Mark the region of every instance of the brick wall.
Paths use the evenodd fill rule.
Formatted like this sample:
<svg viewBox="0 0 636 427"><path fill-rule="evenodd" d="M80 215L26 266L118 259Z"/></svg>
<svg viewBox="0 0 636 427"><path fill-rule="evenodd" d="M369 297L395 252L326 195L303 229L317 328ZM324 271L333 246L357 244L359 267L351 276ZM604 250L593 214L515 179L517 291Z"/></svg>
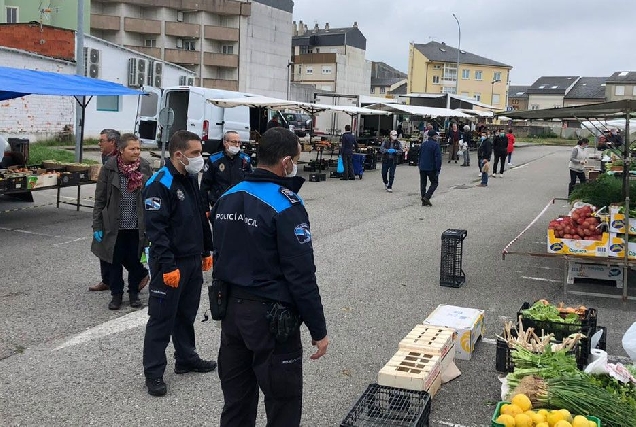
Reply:
<svg viewBox="0 0 636 427"><path fill-rule="evenodd" d="M2 24L0 27L0 45L32 52L51 57L70 61L74 61L75 55L75 36L74 31L46 26L42 26L30 24Z"/></svg>

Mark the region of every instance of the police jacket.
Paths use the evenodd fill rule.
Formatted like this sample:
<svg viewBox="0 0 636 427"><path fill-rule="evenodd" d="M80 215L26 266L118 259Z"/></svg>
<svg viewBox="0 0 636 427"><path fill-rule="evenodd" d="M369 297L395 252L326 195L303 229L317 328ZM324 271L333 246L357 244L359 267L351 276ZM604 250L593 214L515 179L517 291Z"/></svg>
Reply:
<svg viewBox="0 0 636 427"><path fill-rule="evenodd" d="M231 157L223 151L211 155L205 165L201 183L201 195L205 206L212 206L225 191L243 180L245 175L252 172L251 159L247 154L241 152L232 157Z"/></svg>
<svg viewBox="0 0 636 427"><path fill-rule="evenodd" d="M433 139L429 139L423 142L420 147L420 152L418 162L419 169L423 171L436 171L440 174L442 162L441 150L438 142Z"/></svg>
<svg viewBox="0 0 636 427"><path fill-rule="evenodd" d="M341 154L346 155L353 154L355 148L357 148L357 142L355 136L350 132L344 132L341 137Z"/></svg>
<svg viewBox="0 0 636 427"><path fill-rule="evenodd" d="M239 287L242 291L263 298L288 304L295 308L308 328L313 339L320 340L327 335L325 318L315 274L315 268L309 219L302 200L296 193L305 181L301 177L283 178L262 169L256 169L246 179L223 194L212 209L210 218L212 222L214 249L214 264L213 277L230 284L230 296L234 287Z"/></svg>
<svg viewBox="0 0 636 427"><path fill-rule="evenodd" d="M175 259L189 256L209 254L212 247L211 232L206 216L207 209L203 204L200 195L197 177L179 173L168 159L165 166L155 173L147 182L143 191L145 215L146 234L151 244L150 249L150 259L159 262L162 273L170 272L176 268Z"/></svg>

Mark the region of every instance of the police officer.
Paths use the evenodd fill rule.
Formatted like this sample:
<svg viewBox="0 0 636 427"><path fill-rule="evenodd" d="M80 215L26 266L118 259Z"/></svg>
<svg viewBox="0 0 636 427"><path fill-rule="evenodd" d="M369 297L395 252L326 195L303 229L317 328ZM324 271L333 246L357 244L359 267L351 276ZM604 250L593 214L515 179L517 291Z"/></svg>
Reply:
<svg viewBox="0 0 636 427"><path fill-rule="evenodd" d="M175 350L175 373L180 374L190 372L210 372L216 368L216 362L201 360L195 349L195 338L194 323L198 308L203 280L202 272L212 268L211 247L211 232L206 216L207 209L201 200L198 183L198 174L204 164L201 141L196 134L186 131L177 131L170 140L170 158L163 167L149 179L144 190L144 199L146 234L150 241L149 265L151 273L148 307L149 319L146 328L143 356L144 371L148 393L154 396L164 396L168 388L162 379L166 364L165 351L171 337Z"/></svg>
<svg viewBox="0 0 636 427"><path fill-rule="evenodd" d="M272 128L263 134L258 147L259 167L243 181L222 195L211 211L215 265L213 279L227 283L229 296L225 317L222 321L221 342L219 353L219 373L224 399L220 425L224 427L254 426L260 387L265 397L265 405L269 426L299 426L302 409L302 347L299 327L301 322L307 324L313 343L319 349L309 358L318 359L325 354L329 343L321 300L316 280L309 220L302 199L296 194L305 180L296 176L301 147L294 133L284 128Z"/></svg>
<svg viewBox="0 0 636 427"><path fill-rule="evenodd" d="M204 167L204 171L201 183L201 194L205 204L212 206L225 191L243 180L245 175L252 172L251 159L247 154L240 152L241 143L239 134L234 131L229 131L225 133L223 140L224 151L218 152L210 156Z"/></svg>

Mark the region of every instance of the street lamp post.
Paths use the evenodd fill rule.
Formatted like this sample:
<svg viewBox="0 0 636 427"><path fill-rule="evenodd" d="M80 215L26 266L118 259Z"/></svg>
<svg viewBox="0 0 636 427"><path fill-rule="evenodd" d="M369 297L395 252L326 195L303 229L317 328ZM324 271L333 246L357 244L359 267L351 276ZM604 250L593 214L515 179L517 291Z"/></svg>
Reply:
<svg viewBox="0 0 636 427"><path fill-rule="evenodd" d="M456 91L455 95L459 95L459 68L460 60L461 38L461 30L460 23L458 19L454 13L452 15L456 21L458 26L458 45L457 49L456 78L456 85L455 89Z"/></svg>
<svg viewBox="0 0 636 427"><path fill-rule="evenodd" d="M493 79L493 81L491 83L491 101L490 105L492 106L493 105L494 95L494 84L501 81L500 79Z"/></svg>
<svg viewBox="0 0 636 427"><path fill-rule="evenodd" d="M287 100L290 100L291 90L291 78L292 68L295 64L293 62L289 61L287 65Z"/></svg>

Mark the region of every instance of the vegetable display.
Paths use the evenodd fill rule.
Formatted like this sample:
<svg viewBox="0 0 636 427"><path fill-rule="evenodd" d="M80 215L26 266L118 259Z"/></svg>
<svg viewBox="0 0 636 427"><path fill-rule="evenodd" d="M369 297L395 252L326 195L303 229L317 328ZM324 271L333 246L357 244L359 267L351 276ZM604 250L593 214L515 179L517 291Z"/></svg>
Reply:
<svg viewBox="0 0 636 427"><path fill-rule="evenodd" d="M554 230L555 237L560 238L576 240L602 240L602 236L603 232L600 219L593 215L594 211L591 206L585 206L574 210L570 216L561 217L550 222L548 229Z"/></svg>
<svg viewBox="0 0 636 427"><path fill-rule="evenodd" d="M577 363L574 355L570 354L565 350L552 351L549 345L543 353L534 353L524 348L518 347L512 351L511 356L515 367L513 372L506 376L510 389L513 389L519 385L523 378L530 376L537 376L546 379L567 375L578 376L583 374L577 367Z"/></svg>
<svg viewBox="0 0 636 427"><path fill-rule="evenodd" d="M523 394L517 394L512 398L510 403L504 403L499 408L499 413L495 414L496 417L495 422L507 427L597 427L597 422L582 415L574 415L565 409L552 410L540 409L535 411L529 397Z"/></svg>
<svg viewBox="0 0 636 427"><path fill-rule="evenodd" d="M544 300L540 300L536 302L528 309L521 311L523 317L539 321L546 321L571 324L581 324L581 315L584 315L586 308L582 306L576 309L563 307L562 303L560 307L555 306Z"/></svg>
<svg viewBox="0 0 636 427"><path fill-rule="evenodd" d="M574 334L565 338L561 343L554 343L555 339L554 334L547 334L542 333L541 338L534 332L534 328L528 328L524 330L523 323L523 319L519 319L519 326L517 329L511 321L504 324L504 330L502 336L497 336L506 342L510 348L521 348L536 353L544 352L548 347L553 351L563 350L568 351L573 349L585 335L580 333Z"/></svg>

